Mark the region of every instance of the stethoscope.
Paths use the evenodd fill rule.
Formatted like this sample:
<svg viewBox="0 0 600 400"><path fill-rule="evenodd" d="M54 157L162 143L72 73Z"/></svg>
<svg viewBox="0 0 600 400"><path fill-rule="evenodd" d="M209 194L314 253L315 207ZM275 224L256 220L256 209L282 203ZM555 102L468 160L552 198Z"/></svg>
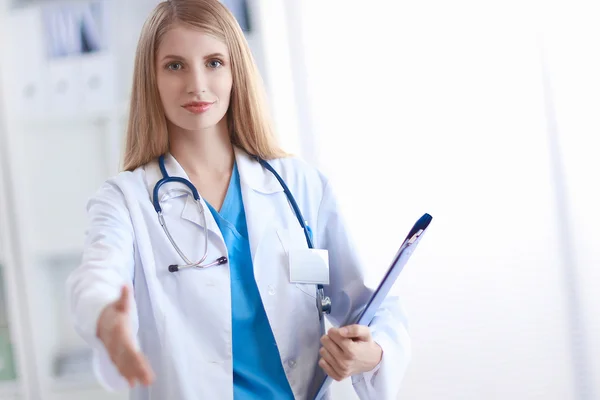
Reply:
<svg viewBox="0 0 600 400"><path fill-rule="evenodd" d="M198 192L194 185L187 179L179 177L172 177L168 175L165 165L164 155L161 155L158 160L159 166L163 177L156 184L153 190L153 205L158 215L158 220L171 244L185 263L182 265L173 264L168 267L169 272L176 272L182 269L194 267L197 268L206 268L224 264L228 262L228 258L223 256L208 264L203 264L208 256L208 234L205 234L204 245L204 252L202 257L199 261L195 262L186 257L173 238L168 229L161 208L158 194L161 187L166 184L175 182L180 183L186 186L190 189L199 211L202 219L202 224L205 230L207 229L206 218L205 212ZM311 231L304 218L294 197L283 179L268 162L257 156L251 156L265 168L271 172L279 182L304 232L307 243L310 250L314 248L311 236ZM329 297L324 295L324 289L322 284L317 284L316 297L316 302L322 327L324 327L323 313L329 314L331 310L331 301Z"/></svg>

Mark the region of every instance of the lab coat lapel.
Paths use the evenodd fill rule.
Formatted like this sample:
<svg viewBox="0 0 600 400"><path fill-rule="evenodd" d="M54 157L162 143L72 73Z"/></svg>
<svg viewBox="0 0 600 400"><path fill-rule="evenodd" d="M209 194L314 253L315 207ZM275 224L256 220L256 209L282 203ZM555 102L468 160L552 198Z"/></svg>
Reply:
<svg viewBox="0 0 600 400"><path fill-rule="evenodd" d="M219 236L221 236L221 232L213 216L208 207L202 198L200 199L201 207L197 207L199 206L190 193L187 197L185 205L180 217L194 223L203 228L205 227L203 222L206 221L206 227L209 231L213 232ZM202 218L201 212L203 212L205 219Z"/></svg>
<svg viewBox="0 0 600 400"><path fill-rule="evenodd" d="M187 196L184 206L180 215L181 218L194 223L204 229L205 227L197 204L190 191L185 185L178 183L168 183L160 187L158 195L161 205L166 212L167 207L164 205L174 198L184 195ZM146 180L151 200L156 183L163 177L158 164L158 159L146 167ZM167 153L165 156L165 167L170 177L180 177L189 180L189 178L181 166L171 154ZM206 220L206 228L221 238L221 233L219 228L203 198L199 197Z"/></svg>
<svg viewBox="0 0 600 400"><path fill-rule="evenodd" d="M236 160L240 176L242 197L245 211L252 258L254 265L260 250L260 246L265 234L269 229L273 229L277 221L274 210L273 193L284 192L281 186L272 173L262 167L260 164L241 149L235 148Z"/></svg>

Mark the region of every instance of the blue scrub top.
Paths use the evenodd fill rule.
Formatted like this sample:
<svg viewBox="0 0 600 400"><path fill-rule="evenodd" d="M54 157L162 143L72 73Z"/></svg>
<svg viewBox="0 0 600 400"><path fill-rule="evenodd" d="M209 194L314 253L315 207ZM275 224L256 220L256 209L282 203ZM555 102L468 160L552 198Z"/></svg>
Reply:
<svg viewBox="0 0 600 400"><path fill-rule="evenodd" d="M216 211L211 205L207 204L221 231L227 247L231 281L233 369L234 400L261 399L294 399L293 395L282 365L279 352L261 300L254 276L245 214L241 192L239 173L235 163L230 182L220 213Z"/></svg>

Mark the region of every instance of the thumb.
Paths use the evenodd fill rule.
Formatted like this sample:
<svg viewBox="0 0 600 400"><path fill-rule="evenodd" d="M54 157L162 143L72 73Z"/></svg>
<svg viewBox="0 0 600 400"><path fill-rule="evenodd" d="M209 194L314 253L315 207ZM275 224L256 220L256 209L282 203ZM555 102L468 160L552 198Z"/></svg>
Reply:
<svg viewBox="0 0 600 400"><path fill-rule="evenodd" d="M338 330L343 337L363 341L369 341L371 337L371 333L369 327L355 324L353 325L346 326Z"/></svg>
<svg viewBox="0 0 600 400"><path fill-rule="evenodd" d="M127 313L129 310L129 289L127 285L123 285L121 291L121 295L119 299L115 302L115 306L117 310L118 311Z"/></svg>

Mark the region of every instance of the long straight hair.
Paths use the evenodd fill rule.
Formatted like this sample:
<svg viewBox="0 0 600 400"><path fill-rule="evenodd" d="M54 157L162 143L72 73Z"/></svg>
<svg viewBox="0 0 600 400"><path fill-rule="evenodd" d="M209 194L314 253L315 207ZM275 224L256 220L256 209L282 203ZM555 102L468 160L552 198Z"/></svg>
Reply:
<svg viewBox="0 0 600 400"><path fill-rule="evenodd" d="M267 109L263 84L245 37L237 21L227 8L217 0L170 0L159 3L145 22L137 47L123 165L124 170L132 171L169 151L169 141L166 118L157 87L156 68L156 56L158 47L165 34L176 24L182 24L205 32L223 41L228 48L233 81L230 102L226 116L231 140L233 144L244 149L247 153L270 159L288 156L279 146L272 130L270 118Z"/></svg>

